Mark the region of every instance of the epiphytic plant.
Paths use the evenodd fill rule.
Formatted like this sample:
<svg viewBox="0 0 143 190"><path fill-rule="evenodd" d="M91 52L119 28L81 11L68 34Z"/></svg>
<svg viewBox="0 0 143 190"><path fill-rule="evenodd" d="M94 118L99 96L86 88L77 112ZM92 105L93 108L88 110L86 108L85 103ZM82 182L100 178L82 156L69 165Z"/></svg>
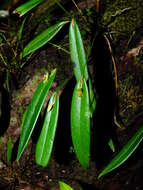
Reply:
<svg viewBox="0 0 143 190"><path fill-rule="evenodd" d="M75 65L74 69L74 73L77 83L73 94L71 110L71 130L74 148L77 156L83 168L85 168L88 166L90 154L90 121L91 117L96 105L96 103L93 91L91 80L89 77L87 66L87 62L83 44L80 32L75 20L73 19L70 25L69 35L70 45L70 52L72 61ZM36 162L43 166L47 165L51 154L56 128L58 116L58 108L59 96L56 92L50 99L49 104L42 131L39 138L36 148ZM23 117L22 128L19 145L17 159L18 161L26 146L34 128L37 119L43 104L46 95L51 85L55 75L51 74L48 80L46 76L47 86L45 80L41 82L36 91L28 108ZM20 59L22 59L36 50L47 43L50 39L54 37L58 32L68 21L63 21L47 29L40 34L32 40L25 46L20 54ZM32 1L32 0L14 10L22 16L23 15L34 7L38 5L37 3L41 3L43 1ZM77 115L75 114L75 110L79 111ZM43 90L47 88L47 91Z"/></svg>
<svg viewBox="0 0 143 190"><path fill-rule="evenodd" d="M70 32L69 36L70 42L70 50L71 54L72 62L76 64L74 71L75 76L77 80L77 83L73 93L71 109L71 130L73 143L76 154L83 168L85 168L88 166L90 154L90 121L94 108L95 110L96 103L91 83L88 72L83 43L79 29L76 21L72 20L70 27ZM21 134L19 146L18 151L17 159L18 161L26 146L34 128L45 98L55 76L55 72L54 70L50 76L46 75L43 80L39 85L37 89L32 98L31 102L26 111L23 117ZM59 98L58 93L54 93L51 97L47 110L43 126L36 148L36 163L43 166L47 165L50 158L51 153L56 130L57 122L58 118ZM90 84L88 87L87 83ZM77 55L74 57L75 53Z"/></svg>
<svg viewBox="0 0 143 190"><path fill-rule="evenodd" d="M92 117L96 106L96 102L91 80L88 73L87 63L86 56L82 39L79 28L75 20L72 19L69 30L69 45L71 60L74 66L73 67L74 75L76 79L76 85L73 94L71 105L71 131L73 144L75 152L79 161L84 169L86 169L88 165L90 156L90 120ZM53 70L50 76L46 75L38 87L32 98L31 102L26 111L23 117L21 134L19 146L18 151L17 160L19 160L21 155L25 148L31 135L36 123L38 116L40 112L46 96L51 86L57 71ZM59 100L59 96L58 91L53 93L51 97L48 105L43 127L36 148L36 163L42 166L46 166L50 158L53 145L54 138L55 136L58 117ZM126 161L129 157L135 150L143 138L143 126L137 132L131 139L115 157L105 168L99 175L99 178L104 175L110 172L121 165L122 163ZM36 37L24 47L20 55L20 59L35 51L46 43L57 34L57 33L68 21L62 21L46 30ZM16 10L18 12L22 15L36 6L43 1L30 0L26 5L23 12L23 7ZM30 4L31 1L35 4Z"/></svg>

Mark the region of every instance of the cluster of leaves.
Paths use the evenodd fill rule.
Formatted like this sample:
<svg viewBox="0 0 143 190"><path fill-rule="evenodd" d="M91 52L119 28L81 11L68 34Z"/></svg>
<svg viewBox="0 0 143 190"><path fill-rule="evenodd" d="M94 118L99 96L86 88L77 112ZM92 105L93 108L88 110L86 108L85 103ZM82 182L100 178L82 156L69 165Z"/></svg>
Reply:
<svg viewBox="0 0 143 190"><path fill-rule="evenodd" d="M90 154L90 119L95 108L96 104L91 82L88 73L84 49L83 44L78 26L75 20L72 20L69 31L69 40L71 56L72 61L75 65L74 74L77 81L73 94L72 102L71 107L71 130L73 143L76 154L83 168L85 168L88 166ZM56 74L56 70L53 70L49 77L47 73L43 78L32 98L31 102L26 111L23 117L22 128L19 145L17 159L18 161L26 146L35 126L38 117L40 112L46 96L51 86ZM48 163L51 153L56 130L58 116L59 104L59 97L58 92L54 92L50 99L42 130L36 147L36 163L37 163L45 167ZM36 47L39 42L40 37L38 35L33 41L29 43L29 47ZM53 26L46 30L46 32L55 31L50 33L49 38L52 38L58 30L54 30L55 26ZM28 49L27 53L31 52L31 48ZM64 23L62 22L56 26L60 26ZM27 45L23 52L27 49L28 45ZM91 84L87 86L87 82Z"/></svg>
<svg viewBox="0 0 143 190"><path fill-rule="evenodd" d="M88 166L90 153L90 118L95 108L96 104L91 82L88 73L85 53L81 36L78 26L73 19L70 25L69 35L71 58L73 63L75 64L74 74L77 81L73 94L71 110L71 129L74 148L81 165L85 168ZM17 159L18 160L23 152L29 140L34 128L46 96L51 86L56 74L56 70L54 70L49 77L47 73L43 78L32 98L31 102L26 111L23 117L22 123L22 127L19 146L18 150ZM50 99L45 118L43 128L40 135L36 148L36 162L43 166L47 166L51 153L57 124L59 105L59 96L58 92L54 92ZM20 58L21 60L28 55L32 53L44 45L52 39L68 21L63 21L50 27L41 33L32 40L25 46L20 54ZM22 16L43 1L39 1L31 0L22 5L14 11L17 12ZM79 112L76 114L75 109ZM86 141L82 140L86 137Z"/></svg>
<svg viewBox="0 0 143 190"><path fill-rule="evenodd" d="M32 53L43 46L51 40L68 21L64 21L60 22L49 28L43 31L33 39L30 41L23 48L22 40L24 27L27 20L27 19L26 15L22 20L22 21L18 30L16 38L16 43L14 39L11 43L8 37L8 40L6 36L4 33L0 33L0 61L1 65L0 72L5 74L4 75L5 80L4 82L6 87L10 92L10 83L11 77L17 73L19 71L21 71L25 64L28 63L31 58ZM44 1L34 0L30 0L23 4L14 11L14 13L19 13L21 17L22 16L23 16L30 11L30 10ZM6 46L6 50L5 52L5 48Z"/></svg>
<svg viewBox="0 0 143 190"><path fill-rule="evenodd" d="M73 93L71 105L71 131L74 150L80 163L85 170L89 164L90 152L90 121L93 115L93 113L96 107L96 102L93 88L91 80L89 76L86 56L82 39L78 25L74 19L70 22L69 33L69 44L70 54L73 65L73 69L76 80L76 84ZM33 131L45 99L50 88L53 82L56 75L56 69L51 72L50 76L48 73L44 76L42 81L38 86L26 111L24 114L22 122L22 127L19 145L18 149L17 160L19 160L30 138ZM51 154L57 125L59 110L59 89L54 91L50 98L45 117L43 127L38 140L36 147L36 163L44 167L48 164ZM131 139L113 159L105 168L99 175L99 178L104 175L110 172L121 165L122 163L126 161L129 157L135 150L143 138L143 127L141 127ZM69 21L63 21L50 27L37 36L25 46L20 54L20 58L21 60L28 55L32 53L44 45L52 39L60 30L65 24L69 23ZM16 9L15 12L17 12L22 16L32 9L44 1L30 0ZM70 189L64 185L60 182L60 187L64 189ZM20 30L21 32L24 25L24 22Z"/></svg>

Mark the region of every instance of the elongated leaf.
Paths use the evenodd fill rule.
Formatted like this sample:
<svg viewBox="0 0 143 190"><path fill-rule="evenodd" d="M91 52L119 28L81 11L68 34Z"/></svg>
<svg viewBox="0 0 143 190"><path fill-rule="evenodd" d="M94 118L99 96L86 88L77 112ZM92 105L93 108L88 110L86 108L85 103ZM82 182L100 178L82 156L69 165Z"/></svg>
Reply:
<svg viewBox="0 0 143 190"><path fill-rule="evenodd" d="M60 181L59 183L60 187L60 190L73 190L73 188L72 188L68 185L65 183Z"/></svg>
<svg viewBox="0 0 143 190"><path fill-rule="evenodd" d="M80 162L83 168L84 168L85 170L88 165L90 154L90 116L89 101L89 97L87 85L84 79L82 80L84 81L81 80L78 82L74 90L72 99L71 112L71 127L72 139L76 155Z"/></svg>
<svg viewBox="0 0 143 190"><path fill-rule="evenodd" d="M43 46L53 38L60 30L67 22L68 24L68 21L63 21L59 23L52 26L45 30L37 36L24 47L23 52L22 51L20 58L21 56L21 59L31 53L35 51Z"/></svg>
<svg viewBox="0 0 143 190"><path fill-rule="evenodd" d="M115 152L115 147L113 142L111 138L110 137L108 144L110 148L112 151L113 152Z"/></svg>
<svg viewBox="0 0 143 190"><path fill-rule="evenodd" d="M88 73L87 68L86 57L84 48L80 32L77 23L76 25L76 21L73 19L70 25L69 34L69 43L71 59L74 65L74 73L77 81L79 81L82 76L87 80L88 78Z"/></svg>
<svg viewBox="0 0 143 190"><path fill-rule="evenodd" d="M97 178L99 178L115 169L125 162L128 159L138 146L139 144L143 139L143 126L142 126L129 141L122 149L111 161L99 175L99 177Z"/></svg>
<svg viewBox="0 0 143 190"><path fill-rule="evenodd" d="M13 144L11 138L9 138L7 146L7 159L8 165L10 163L11 159L12 152Z"/></svg>
<svg viewBox="0 0 143 190"><path fill-rule="evenodd" d="M71 25L70 23L69 38L69 43L71 59L74 65L74 74L76 78L77 81L79 81L81 77L83 77L87 80L85 81L89 80L89 94L90 104L91 116L92 116L94 111L96 107L96 101L95 96L93 90L92 84L88 74L87 64L85 52L83 44L83 41L80 32L79 28L75 20L72 20Z"/></svg>
<svg viewBox="0 0 143 190"><path fill-rule="evenodd" d="M58 97L55 93L51 96L47 110L46 116L44 121L44 125L43 126L42 131L38 140L38 142L36 146L36 163L44 167L47 166L48 162L50 158L53 146L54 139L56 130L58 117L59 107L59 95Z"/></svg>
<svg viewBox="0 0 143 190"><path fill-rule="evenodd" d="M35 7L43 2L45 0L28 0L27 2L18 7L14 10L14 13L17 13L21 16L25 15L25 14Z"/></svg>
<svg viewBox="0 0 143 190"><path fill-rule="evenodd" d="M48 92L51 86L56 74L56 69L54 69L48 79L48 74L46 75L45 76L42 81L37 88L32 98L31 102L26 111L24 114L22 122L22 127L20 139L19 145L18 149L17 160L19 160L21 155L23 152L26 146L34 128L40 112L45 99Z"/></svg>
<svg viewBox="0 0 143 190"><path fill-rule="evenodd" d="M22 36L22 34L24 26L26 20L26 16L23 20L21 25L18 31L17 36L17 48L19 46Z"/></svg>
<svg viewBox="0 0 143 190"><path fill-rule="evenodd" d="M95 95L93 89L92 82L91 84L91 80L89 77L89 94L90 104L91 118L95 110L96 106L96 102Z"/></svg>

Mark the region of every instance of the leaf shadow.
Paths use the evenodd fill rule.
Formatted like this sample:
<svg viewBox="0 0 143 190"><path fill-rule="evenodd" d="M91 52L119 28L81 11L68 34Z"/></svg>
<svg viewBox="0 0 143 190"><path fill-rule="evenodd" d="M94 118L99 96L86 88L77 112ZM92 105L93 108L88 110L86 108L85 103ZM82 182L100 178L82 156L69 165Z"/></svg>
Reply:
<svg viewBox="0 0 143 190"><path fill-rule="evenodd" d="M0 112L1 110L0 121L0 136L3 136L7 129L8 129L10 121L10 112L11 108L10 103L10 96L8 90L3 87L0 90L1 97L1 101L0 106L1 104L0 110L1 108Z"/></svg>
<svg viewBox="0 0 143 190"><path fill-rule="evenodd" d="M66 164L70 162L73 156L71 152L70 151L71 146L72 148L72 143L70 127L70 113L72 96L75 85L75 81L74 76L67 84L62 93L60 99L59 112L59 116L57 129L56 134L54 146L55 148L54 154L55 156L55 160L59 163L61 163Z"/></svg>
<svg viewBox="0 0 143 190"><path fill-rule="evenodd" d="M114 145L115 143L115 148L119 146L118 140L116 132L116 126L114 122L114 113L117 101L116 100L116 94L115 83L113 75L113 67L111 53L109 49L109 44L108 46L107 41L102 33L97 34L97 35L93 45L92 51L92 55L94 63L95 78L96 97L97 103L95 112L93 118L93 132L92 153L92 158L95 159L97 167L99 170L103 165L107 164L110 159L112 155L112 152L108 144L110 138L112 138Z"/></svg>

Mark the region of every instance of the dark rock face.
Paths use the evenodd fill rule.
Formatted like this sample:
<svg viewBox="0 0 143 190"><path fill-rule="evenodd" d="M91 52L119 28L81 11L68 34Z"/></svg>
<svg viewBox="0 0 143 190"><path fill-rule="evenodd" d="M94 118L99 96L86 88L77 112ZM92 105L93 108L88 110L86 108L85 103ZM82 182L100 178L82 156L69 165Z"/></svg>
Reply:
<svg viewBox="0 0 143 190"><path fill-rule="evenodd" d="M143 1L141 0L135 1L137 0L131 0L127 1L119 0L113 1L109 0L105 0L103 8L103 12L104 12L102 20L104 24L108 26L109 31L111 32L116 49L118 49L118 53L122 53L126 51L130 47L132 47L141 40L143 31L142 32L143 14Z"/></svg>

